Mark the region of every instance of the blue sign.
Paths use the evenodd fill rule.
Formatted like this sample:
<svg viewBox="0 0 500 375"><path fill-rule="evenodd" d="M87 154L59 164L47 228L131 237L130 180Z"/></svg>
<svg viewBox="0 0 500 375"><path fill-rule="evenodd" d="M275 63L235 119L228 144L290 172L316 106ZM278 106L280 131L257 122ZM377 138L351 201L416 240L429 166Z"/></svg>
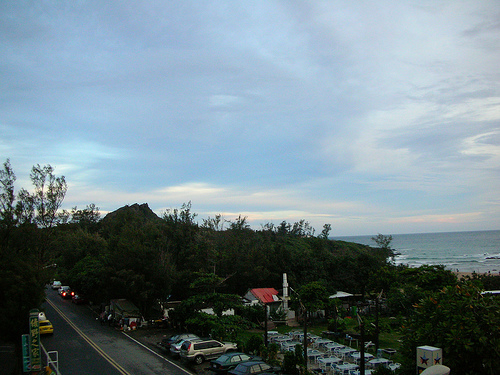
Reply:
<svg viewBox="0 0 500 375"><path fill-rule="evenodd" d="M31 370L31 363L29 335L28 334L24 334L23 336L22 334L22 345L23 365L23 372L30 372Z"/></svg>

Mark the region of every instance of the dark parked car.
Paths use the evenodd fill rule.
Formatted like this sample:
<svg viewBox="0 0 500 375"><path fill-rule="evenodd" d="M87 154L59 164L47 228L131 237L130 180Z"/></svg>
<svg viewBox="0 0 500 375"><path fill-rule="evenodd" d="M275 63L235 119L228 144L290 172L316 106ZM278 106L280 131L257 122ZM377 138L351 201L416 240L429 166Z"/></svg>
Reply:
<svg viewBox="0 0 500 375"><path fill-rule="evenodd" d="M235 375L242 375L259 374L268 373L277 374L281 373L281 367L276 366L272 366L262 361L249 361L238 364L234 369L229 371L228 374Z"/></svg>
<svg viewBox="0 0 500 375"><path fill-rule="evenodd" d="M72 297L72 302L76 304L86 304L87 302L87 300L84 295L83 295L79 293L75 293Z"/></svg>
<svg viewBox="0 0 500 375"><path fill-rule="evenodd" d="M197 335L189 333L185 333L181 334L176 334L169 337L163 338L161 342L157 344L165 350L165 351L170 352L171 343L172 344L181 340L191 339L195 339L199 338Z"/></svg>
<svg viewBox="0 0 500 375"><path fill-rule="evenodd" d="M261 359L260 357L252 356L244 353L236 352L232 352L222 355L216 359L211 361L210 364L209 370L214 372L223 374L228 372L228 371L233 369L239 364L243 362L252 361L260 361Z"/></svg>

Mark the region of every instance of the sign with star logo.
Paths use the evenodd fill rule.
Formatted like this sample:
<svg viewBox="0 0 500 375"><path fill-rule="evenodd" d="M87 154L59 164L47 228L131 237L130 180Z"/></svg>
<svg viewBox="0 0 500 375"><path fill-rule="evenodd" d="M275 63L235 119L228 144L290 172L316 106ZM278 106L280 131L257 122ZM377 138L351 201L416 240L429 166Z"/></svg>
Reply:
<svg viewBox="0 0 500 375"><path fill-rule="evenodd" d="M423 370L436 365L442 364L442 349L440 348L429 346L421 346L417 348L417 367L419 375Z"/></svg>

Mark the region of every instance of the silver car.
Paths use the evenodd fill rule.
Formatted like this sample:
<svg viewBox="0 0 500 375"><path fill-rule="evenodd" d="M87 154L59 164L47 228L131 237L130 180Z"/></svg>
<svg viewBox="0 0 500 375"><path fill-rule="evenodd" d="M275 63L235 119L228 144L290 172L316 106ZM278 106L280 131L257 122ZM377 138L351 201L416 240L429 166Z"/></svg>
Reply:
<svg viewBox="0 0 500 375"><path fill-rule="evenodd" d="M221 342L211 339L204 339L206 340L190 341L186 341L181 345L180 354L181 358L186 360L193 361L198 365L203 363L204 361L216 358L225 353L237 350L237 344L230 342Z"/></svg>

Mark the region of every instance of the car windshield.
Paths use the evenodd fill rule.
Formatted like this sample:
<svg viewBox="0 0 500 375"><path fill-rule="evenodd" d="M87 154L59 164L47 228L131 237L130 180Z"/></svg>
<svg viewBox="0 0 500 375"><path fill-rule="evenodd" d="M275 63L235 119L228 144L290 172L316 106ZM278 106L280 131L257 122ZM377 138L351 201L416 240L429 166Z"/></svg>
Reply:
<svg viewBox="0 0 500 375"><path fill-rule="evenodd" d="M217 362L224 362L230 359L230 356L225 354L223 355L221 355L217 360Z"/></svg>
<svg viewBox="0 0 500 375"><path fill-rule="evenodd" d="M40 322L39 325L42 326L49 326L50 324L50 322L46 321L44 322Z"/></svg>

